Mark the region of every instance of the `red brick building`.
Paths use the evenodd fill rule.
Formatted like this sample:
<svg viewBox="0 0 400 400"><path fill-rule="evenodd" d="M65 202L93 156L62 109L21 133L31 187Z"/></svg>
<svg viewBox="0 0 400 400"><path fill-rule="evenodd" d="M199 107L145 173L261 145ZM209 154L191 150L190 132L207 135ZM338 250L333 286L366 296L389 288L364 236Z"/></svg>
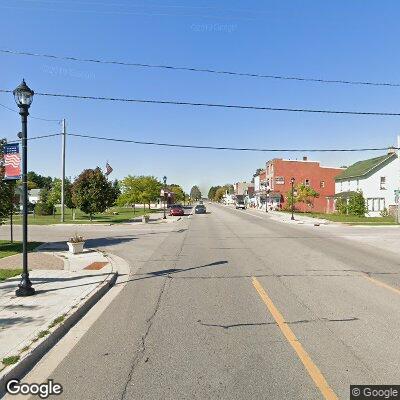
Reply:
<svg viewBox="0 0 400 400"><path fill-rule="evenodd" d="M340 174L343 170L342 168L334 168L321 166L319 162L315 161L309 161L306 156L301 160L293 160L273 159L266 163L266 176L267 186L270 190L269 201L274 202L273 206L283 208L287 200L286 195L291 189L291 185L290 181L292 177L295 178L295 186L298 184L304 184L311 187L319 193L319 197L314 199L312 208L302 203L296 204L296 209L302 211L328 212L333 212L332 207L333 203L328 200L335 195L335 177Z"/></svg>

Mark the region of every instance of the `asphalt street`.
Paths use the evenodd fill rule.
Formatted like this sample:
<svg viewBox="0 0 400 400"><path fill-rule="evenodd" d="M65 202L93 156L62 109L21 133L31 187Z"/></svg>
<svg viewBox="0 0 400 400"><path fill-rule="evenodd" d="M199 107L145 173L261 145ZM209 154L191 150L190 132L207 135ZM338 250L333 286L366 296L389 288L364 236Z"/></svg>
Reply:
<svg viewBox="0 0 400 400"><path fill-rule="evenodd" d="M135 269L126 285L72 350L60 363L50 377L64 386L60 399L105 399L109 400L138 399L349 399L349 384L400 384L400 335L400 295L399 258L396 253L344 238L333 230L318 227L286 224L273 221L265 215L208 204L209 214L192 216L176 223L150 228L144 242L126 227L104 227L104 232L98 233L98 245L107 244L109 250L126 259Z"/></svg>

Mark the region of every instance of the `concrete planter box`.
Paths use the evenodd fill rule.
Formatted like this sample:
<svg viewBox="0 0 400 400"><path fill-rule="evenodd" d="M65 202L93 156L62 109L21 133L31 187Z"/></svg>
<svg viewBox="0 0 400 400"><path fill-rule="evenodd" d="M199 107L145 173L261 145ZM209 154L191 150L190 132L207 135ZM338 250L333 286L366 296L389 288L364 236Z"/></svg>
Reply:
<svg viewBox="0 0 400 400"><path fill-rule="evenodd" d="M76 242L78 243L67 242L69 250L70 253L74 254L78 254L83 252L83 250L85 242Z"/></svg>

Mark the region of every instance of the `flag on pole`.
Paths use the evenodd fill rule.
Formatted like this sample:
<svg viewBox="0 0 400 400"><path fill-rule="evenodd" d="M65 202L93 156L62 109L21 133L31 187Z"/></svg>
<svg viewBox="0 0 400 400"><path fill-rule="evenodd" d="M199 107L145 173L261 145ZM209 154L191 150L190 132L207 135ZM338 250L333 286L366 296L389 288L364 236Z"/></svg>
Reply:
<svg viewBox="0 0 400 400"><path fill-rule="evenodd" d="M10 180L17 180L21 178L21 169L20 165L21 159L19 151L19 144L6 144L4 147L4 156L5 178L3 179Z"/></svg>
<svg viewBox="0 0 400 400"><path fill-rule="evenodd" d="M107 161L106 165L106 169L105 174L106 176L110 175L113 171L113 169L109 164Z"/></svg>

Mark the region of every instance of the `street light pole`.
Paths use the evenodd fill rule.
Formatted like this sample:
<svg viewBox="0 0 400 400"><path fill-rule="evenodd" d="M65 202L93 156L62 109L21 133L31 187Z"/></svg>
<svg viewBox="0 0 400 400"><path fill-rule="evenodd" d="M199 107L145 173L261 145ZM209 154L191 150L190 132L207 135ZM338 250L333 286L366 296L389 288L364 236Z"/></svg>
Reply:
<svg viewBox="0 0 400 400"><path fill-rule="evenodd" d="M163 199L164 201L163 214L164 212L163 219L166 219L166 200L165 202L166 194L166 189L167 177L165 176L163 177L164 189L164 199Z"/></svg>
<svg viewBox="0 0 400 400"><path fill-rule="evenodd" d="M294 186L295 178L292 177L290 181L291 183L291 201L292 199L291 210L292 214L291 216L291 220L294 220Z"/></svg>
<svg viewBox="0 0 400 400"><path fill-rule="evenodd" d="M15 100L20 110L22 130L21 131L22 157L22 189L23 209L22 216L23 260L23 271L21 276L21 280L16 291L16 296L23 297L36 294L29 277L28 264L28 197L27 174L27 118L29 114L28 110L32 102L34 93L26 84L24 80L22 82L13 92Z"/></svg>
<svg viewBox="0 0 400 400"><path fill-rule="evenodd" d="M62 121L62 168L61 189L61 222L65 222L65 162L66 156L65 152L66 148L66 121L64 118Z"/></svg>

